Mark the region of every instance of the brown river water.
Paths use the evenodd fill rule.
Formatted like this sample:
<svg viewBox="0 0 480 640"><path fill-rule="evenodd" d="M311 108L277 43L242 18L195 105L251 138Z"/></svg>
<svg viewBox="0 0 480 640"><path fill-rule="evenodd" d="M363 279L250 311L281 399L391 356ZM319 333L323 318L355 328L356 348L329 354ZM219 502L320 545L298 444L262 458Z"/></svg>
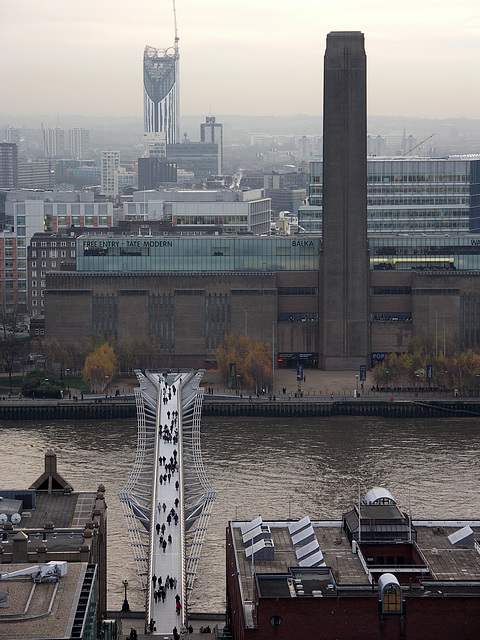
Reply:
<svg viewBox="0 0 480 640"><path fill-rule="evenodd" d="M261 513L264 520L298 519L307 515L312 519L339 519L357 498L359 483L362 496L373 486L383 486L390 490L402 507L408 508L409 495L413 519L480 519L480 419L441 419L391 420L379 418L335 417L326 419L208 418L202 419L202 446L205 468L217 496L202 553L196 585L190 601L191 611L214 612L223 611L225 603L224 568L225 527L230 519L252 519ZM142 610L143 601L136 578L135 567L118 494L128 478L135 455L136 441L136 424L134 420L25 422L0 422L1 453L0 488L26 488L43 472L45 452L52 446L58 457L58 471L79 491L95 491L99 483L105 484L108 509L108 607L119 610L123 600L123 579L129 580L128 598L132 609Z"/></svg>

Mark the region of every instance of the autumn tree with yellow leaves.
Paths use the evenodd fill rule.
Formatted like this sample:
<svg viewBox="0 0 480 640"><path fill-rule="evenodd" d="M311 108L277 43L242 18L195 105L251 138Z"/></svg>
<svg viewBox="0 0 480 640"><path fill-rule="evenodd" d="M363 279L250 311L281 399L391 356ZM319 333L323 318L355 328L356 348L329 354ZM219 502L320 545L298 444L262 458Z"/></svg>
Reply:
<svg viewBox="0 0 480 640"><path fill-rule="evenodd" d="M108 343L104 343L93 349L95 350L86 357L83 373L83 380L90 385L91 390L96 393L102 392L112 380L117 370L118 364L117 357L112 347Z"/></svg>
<svg viewBox="0 0 480 640"><path fill-rule="evenodd" d="M228 333L224 337L216 352L216 356L218 368L227 385L233 388L251 387L257 391L268 389L272 382L272 358L271 345L232 333Z"/></svg>

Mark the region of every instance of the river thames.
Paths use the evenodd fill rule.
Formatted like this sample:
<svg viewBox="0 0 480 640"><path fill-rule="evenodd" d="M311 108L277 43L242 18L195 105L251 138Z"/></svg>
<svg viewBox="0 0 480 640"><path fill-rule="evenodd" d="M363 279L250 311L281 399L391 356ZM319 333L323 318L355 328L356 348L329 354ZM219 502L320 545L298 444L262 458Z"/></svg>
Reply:
<svg viewBox="0 0 480 640"><path fill-rule="evenodd" d="M312 519L339 519L357 497L359 484L362 496L374 485L388 488L402 507L408 508L410 498L413 519L480 519L480 494L478 490L480 471L480 419L442 419L390 420L379 418L337 417L324 419L203 418L202 423L202 447L205 469L217 496L201 557L198 576L190 602L191 611L214 612L225 611L224 546L226 524L233 519L252 519L260 514L265 519L298 519L307 515ZM128 478L135 455L136 441L136 423L133 419L85 422L0 422L1 446L0 488L27 488L43 472L45 452L52 447L58 456L58 471L78 491L95 491L99 483L105 484L108 510L108 609L120 609L123 599L123 579L129 580L128 598L132 609L144 609L136 577L135 567L118 494Z"/></svg>

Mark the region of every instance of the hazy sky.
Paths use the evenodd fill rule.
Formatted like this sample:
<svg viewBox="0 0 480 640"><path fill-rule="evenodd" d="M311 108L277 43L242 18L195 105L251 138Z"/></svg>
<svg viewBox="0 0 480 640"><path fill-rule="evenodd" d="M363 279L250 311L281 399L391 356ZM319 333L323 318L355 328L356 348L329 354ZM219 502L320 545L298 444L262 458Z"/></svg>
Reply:
<svg viewBox="0 0 480 640"><path fill-rule="evenodd" d="M180 55L180 105L182 114L232 114L261 115L322 114L323 58L327 34L331 31L356 30L365 33L368 81L368 114L373 115L398 115L436 117L461 116L480 118L480 0L302 0L176 0ZM143 116L142 72L143 50L147 44L162 49L174 45L173 0L1 0L0 71L0 113L17 115L52 114Z"/></svg>

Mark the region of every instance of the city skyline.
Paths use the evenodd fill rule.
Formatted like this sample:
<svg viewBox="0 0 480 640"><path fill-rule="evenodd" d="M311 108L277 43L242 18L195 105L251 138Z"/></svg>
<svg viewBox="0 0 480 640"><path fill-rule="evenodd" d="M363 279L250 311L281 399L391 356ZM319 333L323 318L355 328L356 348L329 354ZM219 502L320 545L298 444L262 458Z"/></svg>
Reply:
<svg viewBox="0 0 480 640"><path fill-rule="evenodd" d="M328 32L354 30L364 32L368 65L368 113L372 115L396 115L428 117L480 117L480 87L473 80L480 51L480 10L476 1L462 0L454 5L446 1L416 3L407 0L397 7L371 0L361 5L350 0L341 0L332 7L326 3L303 0L293 5L285 0L257 2L246 0L237 11L217 0L176 0L180 56L180 115L225 113L251 115L321 114L323 98L322 71L326 37ZM27 0L19 5L11 2L3 6L3 32L0 46L1 68L4 89L0 109L3 115L33 115L39 113L128 116L141 116L142 112L142 58L145 47L168 48L174 45L175 33L172 0L142 0L135 4L110 0L95 4L90 0L73 0L66 4L57 0Z"/></svg>

